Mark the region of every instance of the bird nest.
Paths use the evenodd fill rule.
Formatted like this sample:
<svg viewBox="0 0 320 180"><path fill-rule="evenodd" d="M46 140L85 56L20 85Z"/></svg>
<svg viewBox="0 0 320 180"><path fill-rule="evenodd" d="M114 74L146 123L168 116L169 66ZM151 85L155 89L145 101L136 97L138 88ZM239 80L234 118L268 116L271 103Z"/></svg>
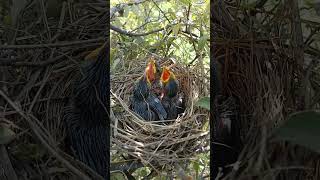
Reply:
<svg viewBox="0 0 320 180"><path fill-rule="evenodd" d="M209 112L196 106L195 103L198 98L204 96L208 96L209 90L209 77L204 74L204 68L189 68L183 65L177 63L171 69L175 74L180 84L180 91L185 95L186 107L184 113L179 115L177 119L173 120L155 121L146 121L142 119L129 109L129 100L132 93L135 81L143 74L147 62L146 59L135 59L137 60L126 61L121 68L111 75L111 137L112 143L119 153L125 153L139 159L145 165L157 170L163 169L165 165L172 166L177 162L191 159L194 155L203 151L203 147L209 146L209 132L208 128ZM169 60L157 60L161 66L167 66L173 63Z"/></svg>

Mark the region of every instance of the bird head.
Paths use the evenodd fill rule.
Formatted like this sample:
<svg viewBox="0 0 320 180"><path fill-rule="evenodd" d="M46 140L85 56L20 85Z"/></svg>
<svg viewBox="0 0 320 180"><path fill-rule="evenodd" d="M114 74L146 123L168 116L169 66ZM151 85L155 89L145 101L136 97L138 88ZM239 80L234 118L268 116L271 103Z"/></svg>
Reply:
<svg viewBox="0 0 320 180"><path fill-rule="evenodd" d="M160 79L162 85L165 86L169 81L170 80L174 80L176 79L174 73L171 71L170 71L168 67L164 66L162 72Z"/></svg>
<svg viewBox="0 0 320 180"><path fill-rule="evenodd" d="M171 71L170 70L168 67L164 66L162 72L160 79L160 82L163 90L161 94L161 99L163 98L164 94L166 94L164 86L165 87L168 83L168 82L172 80L176 80L176 78L173 72Z"/></svg>
<svg viewBox="0 0 320 180"><path fill-rule="evenodd" d="M156 64L155 60L152 58L149 62L145 70L145 72L146 78L148 83L150 84L156 79L156 75L157 71Z"/></svg>

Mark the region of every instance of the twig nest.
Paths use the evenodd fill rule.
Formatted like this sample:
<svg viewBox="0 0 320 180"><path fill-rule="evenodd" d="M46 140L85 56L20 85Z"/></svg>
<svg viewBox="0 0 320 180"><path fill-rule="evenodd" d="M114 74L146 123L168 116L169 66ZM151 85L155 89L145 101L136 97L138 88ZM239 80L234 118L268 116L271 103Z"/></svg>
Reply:
<svg viewBox="0 0 320 180"><path fill-rule="evenodd" d="M190 159L197 153L201 152L201 148L209 144L208 140L209 134L208 126L209 112L195 106L195 102L199 97L208 96L209 88L209 77L205 78L205 75L201 75L200 72L205 72L197 68L188 68L181 64L176 64L171 69L175 74L180 84L180 91L185 95L186 107L185 112L179 115L177 119L164 121L170 121L170 123L162 121L146 121L138 117L134 112L129 109L129 99L132 94L133 88L136 81L143 73L147 63L147 59L137 59L124 62L123 66L116 71L111 77L111 124L112 142L120 153L126 153L139 159L142 163L155 169L159 169L164 167L164 165L173 165L174 162ZM160 66L168 66L171 62L163 60L157 60Z"/></svg>

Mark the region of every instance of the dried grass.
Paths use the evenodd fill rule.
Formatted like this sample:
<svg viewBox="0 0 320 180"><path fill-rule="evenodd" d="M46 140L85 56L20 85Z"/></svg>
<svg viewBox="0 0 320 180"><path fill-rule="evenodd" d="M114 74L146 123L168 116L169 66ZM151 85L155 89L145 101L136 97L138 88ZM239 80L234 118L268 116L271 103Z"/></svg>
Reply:
<svg viewBox="0 0 320 180"><path fill-rule="evenodd" d="M67 150L64 142L65 138L65 128L62 118L64 109L72 92L73 83L79 74L80 65L86 55L103 43L108 20L105 15L108 9L105 3L88 4L70 1L57 4L51 7L46 1L30 0L24 5L17 15L18 19L13 20L17 24L0 24L0 97L0 123L9 124L17 135L16 139L7 146L15 170L19 178L24 177L28 179L54 178L61 179L73 179L79 176L97 178L95 174L64 152ZM55 16L50 12L56 12Z"/></svg>

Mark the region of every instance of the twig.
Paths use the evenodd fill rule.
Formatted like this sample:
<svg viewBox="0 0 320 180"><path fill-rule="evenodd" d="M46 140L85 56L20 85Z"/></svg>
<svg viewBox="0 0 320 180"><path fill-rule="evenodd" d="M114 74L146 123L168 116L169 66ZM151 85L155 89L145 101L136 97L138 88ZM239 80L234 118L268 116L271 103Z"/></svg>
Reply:
<svg viewBox="0 0 320 180"><path fill-rule="evenodd" d="M131 31L129 32L132 33L137 30L140 29L145 26L149 24L150 23L155 22L159 22L157 21L148 21L139 26L135 28Z"/></svg>
<svg viewBox="0 0 320 180"><path fill-rule="evenodd" d="M46 84L47 81L50 75L49 67L47 67L46 70L43 80L40 87L35 96L33 100L32 101L31 105L30 105L28 110L28 114L30 114L38 98L39 97L42 90Z"/></svg>
<svg viewBox="0 0 320 180"><path fill-rule="evenodd" d="M9 61L0 61L0 66L14 66L19 67L23 66L38 67L44 67L50 64L56 63L58 61L62 58L68 55L64 54L63 55L57 56L53 58L49 59L45 61L37 62L23 62L11 61L13 62ZM69 53L70 52L66 53L69 54Z"/></svg>
<svg viewBox="0 0 320 180"><path fill-rule="evenodd" d="M50 42L51 40L51 32L48 24L49 24L47 19L45 7L44 2L44 0L39 0L40 2L40 3L42 14L43 17L42 17L44 24L45 28L46 27L49 40Z"/></svg>
<svg viewBox="0 0 320 180"><path fill-rule="evenodd" d="M74 46L83 44L96 43L100 43L105 42L105 38L98 38L96 39L83 40L75 41L62 42L56 43L41 44L37 44L31 45L33 44L27 45L29 44L23 45L0 45L0 49L26 49L43 48L59 47Z"/></svg>
<svg viewBox="0 0 320 180"><path fill-rule="evenodd" d="M151 0L156 6L166 19L170 24L171 22L164 12L162 10L154 0Z"/></svg>
<svg viewBox="0 0 320 180"><path fill-rule="evenodd" d="M124 7L129 6L142 4L143 3L148 1L146 0L139 0L141 1L137 1L128 3L118 4L111 8L110 11L110 19L116 18L115 17L115 15L116 13L124 10Z"/></svg>
<svg viewBox="0 0 320 180"><path fill-rule="evenodd" d="M40 133L41 131L38 127L28 116L24 114L18 106L1 90L0 91L0 95L17 111L29 124L34 133L38 138L42 144L46 147L49 152L54 156L62 163L67 167L74 173L78 175L80 177L86 180L90 180L90 178L85 174L80 171L67 161L62 157L59 154L55 149L50 146L42 136Z"/></svg>
<svg viewBox="0 0 320 180"><path fill-rule="evenodd" d="M5 146L5 145L0 144L0 155L1 159L0 166L0 179L7 180L16 180L18 179L15 171L10 160L7 150Z"/></svg>
<svg viewBox="0 0 320 180"><path fill-rule="evenodd" d="M110 24L110 29L119 33L122 34L129 36L145 36L155 33L159 32L165 29L166 28L160 28L155 30L149 31L151 32L139 33L133 33L119 28Z"/></svg>

